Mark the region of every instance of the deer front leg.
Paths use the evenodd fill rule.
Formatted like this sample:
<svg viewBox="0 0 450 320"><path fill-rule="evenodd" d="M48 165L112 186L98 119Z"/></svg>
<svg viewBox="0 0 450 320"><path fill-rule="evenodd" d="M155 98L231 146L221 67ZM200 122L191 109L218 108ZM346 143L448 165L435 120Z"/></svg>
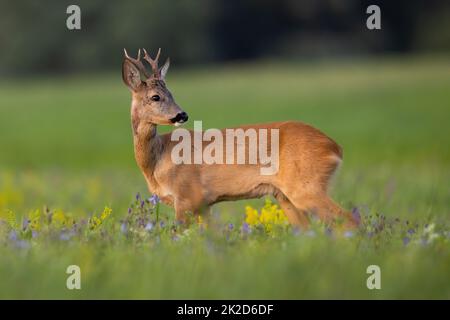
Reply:
<svg viewBox="0 0 450 320"><path fill-rule="evenodd" d="M191 183L188 188L186 185L181 183L182 188L177 189L176 195L174 201L175 216L176 220L184 224L189 224L192 217L192 215L197 216L204 213L207 206L204 205L203 195L199 186L193 183Z"/></svg>
<svg viewBox="0 0 450 320"><path fill-rule="evenodd" d="M188 224L188 213L191 212L192 212L192 210L189 205L186 204L181 201L176 201L174 206L175 212L175 217L176 221L184 225Z"/></svg>

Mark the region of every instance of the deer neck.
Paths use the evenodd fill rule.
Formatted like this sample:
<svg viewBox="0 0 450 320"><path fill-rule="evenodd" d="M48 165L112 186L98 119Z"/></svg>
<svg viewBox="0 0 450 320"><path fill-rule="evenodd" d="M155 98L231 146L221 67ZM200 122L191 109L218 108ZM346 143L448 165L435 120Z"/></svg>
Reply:
<svg viewBox="0 0 450 320"><path fill-rule="evenodd" d="M157 133L157 128L156 124L151 124L146 122L140 121L138 114L132 106L132 110L131 114L133 133L134 149L136 162L148 180L152 180L153 174L156 166L161 156L163 149L163 144L161 138Z"/></svg>

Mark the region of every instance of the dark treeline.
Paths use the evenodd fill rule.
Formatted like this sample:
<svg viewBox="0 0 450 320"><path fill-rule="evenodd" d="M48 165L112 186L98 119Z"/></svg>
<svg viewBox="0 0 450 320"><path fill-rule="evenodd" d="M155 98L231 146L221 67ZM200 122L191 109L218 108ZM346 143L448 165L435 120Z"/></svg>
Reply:
<svg viewBox="0 0 450 320"><path fill-rule="evenodd" d="M122 47L127 47L134 55L138 47L146 47L153 51L160 47L179 64L195 64L260 58L289 59L363 55L383 53L437 52L450 51L450 2L441 0L387 0L383 1L349 0L282 0L278 1L260 0L157 0L137 1L49 0L45 1L25 0L1 0L0 5L0 71L1 75L16 74L91 71L116 67L120 63ZM382 30L371 31L366 28L366 7L371 4L377 4L381 7ZM72 3L81 7L81 30L69 31L66 27L66 7Z"/></svg>

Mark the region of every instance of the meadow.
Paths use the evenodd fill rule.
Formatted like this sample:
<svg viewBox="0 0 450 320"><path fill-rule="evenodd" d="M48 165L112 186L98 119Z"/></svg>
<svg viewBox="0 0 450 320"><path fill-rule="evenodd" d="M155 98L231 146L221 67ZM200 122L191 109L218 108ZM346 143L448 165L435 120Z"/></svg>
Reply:
<svg viewBox="0 0 450 320"><path fill-rule="evenodd" d="M336 298L340 299L423 298L450 299L450 125L450 59L442 57L381 57L370 60L354 60L321 62L233 64L206 68L177 70L175 61L166 83L191 120L203 120L203 129L280 120L300 120L316 126L336 140L344 149L344 162L334 180L331 192L335 200L361 217L362 227L352 232L325 226L313 220L311 230L298 230L275 218L278 209L264 199L222 203L214 207L212 222L192 225L187 231L173 224L173 210L157 203L148 191L144 180L134 161L130 120L130 94L122 82L119 68L114 74L52 76L0 81L0 298L124 299L197 299L273 299ZM68 290L66 269L70 264L81 267L81 290ZM381 290L368 290L366 267L377 264L381 269ZM269 216L266 220L256 216L249 206ZM159 127L161 133L172 129Z"/></svg>

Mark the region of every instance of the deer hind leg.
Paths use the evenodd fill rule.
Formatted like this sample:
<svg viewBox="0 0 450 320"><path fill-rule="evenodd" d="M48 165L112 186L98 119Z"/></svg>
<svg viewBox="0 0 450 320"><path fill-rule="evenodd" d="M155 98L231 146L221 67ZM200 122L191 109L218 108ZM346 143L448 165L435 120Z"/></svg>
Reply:
<svg viewBox="0 0 450 320"><path fill-rule="evenodd" d="M282 210L283 210L287 217L290 224L302 227L303 228L307 228L309 224L309 222L306 215L295 207L285 195L280 192L277 192L274 196L279 203Z"/></svg>
<svg viewBox="0 0 450 320"><path fill-rule="evenodd" d="M346 211L337 204L325 193L321 193L317 194L292 194L289 199L296 208L306 216L309 214L317 215L320 220L328 224L332 224L334 222L339 218L343 218L345 222L345 227L354 227L357 225L355 221L350 212Z"/></svg>

